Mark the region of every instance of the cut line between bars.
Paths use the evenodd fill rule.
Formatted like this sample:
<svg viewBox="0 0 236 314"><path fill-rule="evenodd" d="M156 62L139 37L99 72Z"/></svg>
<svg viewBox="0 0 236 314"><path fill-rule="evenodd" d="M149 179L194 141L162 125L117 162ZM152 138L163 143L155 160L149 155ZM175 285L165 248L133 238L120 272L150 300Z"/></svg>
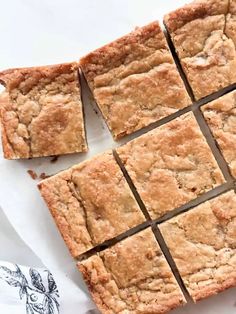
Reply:
<svg viewBox="0 0 236 314"><path fill-rule="evenodd" d="M164 239L157 225L155 223L152 227L152 230L155 236L156 240L160 247L163 254L164 254L165 258L168 263L171 270L183 294L188 304L189 303L194 303L184 283L177 267L172 256Z"/></svg>
<svg viewBox="0 0 236 314"><path fill-rule="evenodd" d="M231 174L227 163L221 151L217 145L216 141L201 111L200 108L196 108L193 112L196 119L203 135L205 138L220 169L227 183L228 182L232 182L233 178Z"/></svg>
<svg viewBox="0 0 236 314"><path fill-rule="evenodd" d="M151 222L147 221L143 223L126 231L119 235L111 239L107 240L102 243L83 253L75 257L74 256L74 260L79 261L85 260L93 255L103 251L126 239L146 229L151 226Z"/></svg>
<svg viewBox="0 0 236 314"><path fill-rule="evenodd" d="M140 196L132 180L127 171L120 158L118 154L114 149L113 151L113 155L123 174L128 184L130 189L134 196L139 206L145 217L148 222L152 221L152 220L147 209Z"/></svg>

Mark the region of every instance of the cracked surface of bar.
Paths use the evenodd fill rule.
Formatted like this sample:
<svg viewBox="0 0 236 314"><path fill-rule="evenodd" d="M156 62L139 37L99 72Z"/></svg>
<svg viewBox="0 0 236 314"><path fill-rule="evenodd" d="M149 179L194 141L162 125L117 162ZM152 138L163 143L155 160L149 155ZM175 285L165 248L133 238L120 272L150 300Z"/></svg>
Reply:
<svg viewBox="0 0 236 314"><path fill-rule="evenodd" d="M63 64L50 66L26 68L12 69L0 72L0 81L6 88L4 92L0 95L2 139L4 157L8 159L28 158L35 157L57 155L87 151L87 146L84 128L83 114L78 77L78 65L74 63Z"/></svg>
<svg viewBox="0 0 236 314"><path fill-rule="evenodd" d="M146 26L139 28L127 35L87 55L80 60L81 67L96 101L115 139L119 138L142 128L191 104L191 100L188 95L183 82L179 74L163 33L157 21Z"/></svg>
<svg viewBox="0 0 236 314"><path fill-rule="evenodd" d="M183 205L224 182L223 176L201 131L192 113L188 113L156 129L141 136L121 147L116 150L123 164L153 220L161 217L170 211Z"/></svg>
<svg viewBox="0 0 236 314"><path fill-rule="evenodd" d="M207 122L220 149L229 166L232 175L236 178L236 90L224 96L208 104L203 106L201 109Z"/></svg>
<svg viewBox="0 0 236 314"><path fill-rule="evenodd" d="M150 228L149 228L131 237L126 239L112 247L79 263L78 266L87 284L93 298L101 313L106 314L111 314L115 313L120 314L151 313L159 314L166 313L175 308L185 303L185 299L153 234Z"/></svg>
<svg viewBox="0 0 236 314"><path fill-rule="evenodd" d="M142 223L145 219L135 200L131 191L124 177L111 152L106 152L71 168L45 180L39 184L40 191L50 210L61 233L73 257L76 257L97 245L118 235Z"/></svg>
<svg viewBox="0 0 236 314"><path fill-rule="evenodd" d="M164 21L182 65L184 71L191 86L196 99L199 99L208 95L236 82L236 2L233 0L198 0L191 3L166 15Z"/></svg>
<svg viewBox="0 0 236 314"><path fill-rule="evenodd" d="M160 229L185 284L194 301L200 300L216 294L230 287L236 286L236 197L235 192L231 191L204 203L184 214L178 216L160 225Z"/></svg>

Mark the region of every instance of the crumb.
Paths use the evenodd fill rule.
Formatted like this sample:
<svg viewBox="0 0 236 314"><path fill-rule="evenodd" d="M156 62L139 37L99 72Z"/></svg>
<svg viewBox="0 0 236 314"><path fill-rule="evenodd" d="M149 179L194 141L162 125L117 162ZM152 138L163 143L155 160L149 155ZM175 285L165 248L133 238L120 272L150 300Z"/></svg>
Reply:
<svg viewBox="0 0 236 314"><path fill-rule="evenodd" d="M29 175L30 175L33 180L36 180L38 177L35 171L31 170L29 170L27 171Z"/></svg>
<svg viewBox="0 0 236 314"><path fill-rule="evenodd" d="M94 108L93 109L96 115L97 114L98 116L98 110Z"/></svg>
<svg viewBox="0 0 236 314"><path fill-rule="evenodd" d="M50 175L45 175L47 174L43 172L43 173L40 174L39 178L41 179L45 179L50 177Z"/></svg>
<svg viewBox="0 0 236 314"><path fill-rule="evenodd" d="M32 170L27 170L28 174L30 175L33 180L41 179L45 179L50 177L50 175L48 175L45 173L44 172L42 173L38 176L36 172Z"/></svg>
<svg viewBox="0 0 236 314"><path fill-rule="evenodd" d="M56 163L59 157L60 156L52 156L52 158L50 162L52 163Z"/></svg>

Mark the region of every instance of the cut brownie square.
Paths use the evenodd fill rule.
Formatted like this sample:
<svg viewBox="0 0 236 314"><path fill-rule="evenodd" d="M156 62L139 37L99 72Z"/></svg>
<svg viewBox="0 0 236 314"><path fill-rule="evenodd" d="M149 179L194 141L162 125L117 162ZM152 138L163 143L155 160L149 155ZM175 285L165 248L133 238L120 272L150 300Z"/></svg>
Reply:
<svg viewBox="0 0 236 314"><path fill-rule="evenodd" d="M234 91L206 105L201 108L205 118L221 151L227 162L231 171L232 175L236 178L236 91Z"/></svg>
<svg viewBox="0 0 236 314"><path fill-rule="evenodd" d="M146 126L191 104L191 102L168 47L165 37L158 23L154 22L146 26L139 28L127 35L89 54L81 59L80 63L82 70L93 93L95 99L115 139L122 137Z"/></svg>
<svg viewBox="0 0 236 314"><path fill-rule="evenodd" d="M235 47L236 43L236 8L235 1L223 0L197 0L165 16L164 22L171 37L175 48L180 59L184 71L191 86L196 99L199 99L236 82L236 51Z"/></svg>
<svg viewBox="0 0 236 314"><path fill-rule="evenodd" d="M111 152L107 152L92 159L84 162L41 182L39 186L40 191L48 206L65 241L73 257L76 257L97 245L120 234L125 231L142 223L145 219L135 200L131 191L122 173Z"/></svg>
<svg viewBox="0 0 236 314"><path fill-rule="evenodd" d="M123 146L116 150L122 162L134 184L150 215L153 219L161 217L170 211L194 199L205 192L224 182L222 174L192 113L188 113L152 131L145 134Z"/></svg>
<svg viewBox="0 0 236 314"><path fill-rule="evenodd" d="M234 192L230 191L198 206L192 210L166 222L160 225L161 231L173 257L182 278L190 294L195 301L211 296L231 287L236 286L236 196Z"/></svg>
<svg viewBox="0 0 236 314"><path fill-rule="evenodd" d="M110 248L79 263L78 266L81 271L91 293L92 297L100 311L104 314L122 313L126 314L137 313L148 313L163 314L185 303L185 299L153 234L150 228L126 239Z"/></svg>
<svg viewBox="0 0 236 314"><path fill-rule="evenodd" d="M80 89L78 78L78 65L74 63L63 64L50 66L16 69L12 69L0 72L0 81L7 89L0 95L0 107L3 149L5 158L10 159L27 158L81 152L87 151L87 146L85 136L83 116Z"/></svg>

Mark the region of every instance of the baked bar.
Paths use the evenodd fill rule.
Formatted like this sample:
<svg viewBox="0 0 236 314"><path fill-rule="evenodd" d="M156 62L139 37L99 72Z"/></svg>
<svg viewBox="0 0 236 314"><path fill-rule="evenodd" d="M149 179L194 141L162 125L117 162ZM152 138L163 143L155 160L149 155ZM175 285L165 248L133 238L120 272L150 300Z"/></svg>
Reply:
<svg viewBox="0 0 236 314"><path fill-rule="evenodd" d="M236 286L236 197L235 192L231 191L204 203L184 214L178 216L165 223L160 225L161 231L173 257L188 291L195 301L211 296L231 287Z"/></svg>
<svg viewBox="0 0 236 314"><path fill-rule="evenodd" d="M73 257L76 257L97 245L120 234L125 231L145 221L145 219L135 200L131 191L122 173L111 152L107 152L92 159L84 162L54 176L42 181L39 185L40 190Z"/></svg>
<svg viewBox="0 0 236 314"><path fill-rule="evenodd" d="M164 22L171 37L176 50L181 62L184 71L191 86L196 99L199 99L236 82L236 8L235 1L229 0L197 0L177 10L166 15L164 19Z"/></svg>
<svg viewBox="0 0 236 314"><path fill-rule="evenodd" d="M205 118L213 134L213 135L227 162L231 171L232 175L236 178L236 92L234 91L206 105L201 108Z"/></svg>
<svg viewBox="0 0 236 314"><path fill-rule="evenodd" d="M158 128L139 137L118 149L117 152L146 207L152 219L161 217L170 211L184 204L211 189L224 182L223 177L217 164L208 146L192 113L188 113Z"/></svg>
<svg viewBox="0 0 236 314"><path fill-rule="evenodd" d="M123 314L148 313L163 314L185 303L185 299L177 283L159 246L150 228L126 239L112 247L79 263L78 266L86 282L94 300L102 314Z"/></svg>
<svg viewBox="0 0 236 314"><path fill-rule="evenodd" d="M87 55L80 60L80 65L96 101L115 139L122 137L146 126L191 104L191 102L168 47L165 37L158 23L154 22L146 26L139 28L127 35Z"/></svg>
<svg viewBox="0 0 236 314"><path fill-rule="evenodd" d="M78 65L74 63L63 64L50 66L15 69L6 70L0 73L0 81L6 88L0 97L0 107L3 149L5 158L10 159L27 158L81 152L87 151L87 146L85 136L82 107L78 77Z"/></svg>

